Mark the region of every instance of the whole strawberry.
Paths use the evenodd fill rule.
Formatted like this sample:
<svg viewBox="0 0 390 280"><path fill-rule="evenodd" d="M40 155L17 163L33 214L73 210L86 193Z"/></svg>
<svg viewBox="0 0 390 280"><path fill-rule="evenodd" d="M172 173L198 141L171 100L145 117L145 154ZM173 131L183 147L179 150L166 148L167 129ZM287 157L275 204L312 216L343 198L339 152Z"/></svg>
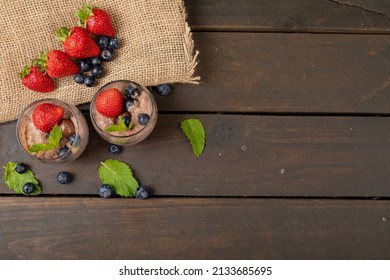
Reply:
<svg viewBox="0 0 390 280"><path fill-rule="evenodd" d="M79 72L79 66L74 62L70 58L67 54L59 50L52 50L46 53L42 51L40 57L35 63L45 70L48 75L53 78L59 78L73 75Z"/></svg>
<svg viewBox="0 0 390 280"><path fill-rule="evenodd" d="M22 84L29 89L34 91L39 92L45 93L53 91L55 88L55 84L51 77L44 73L44 70L43 70L36 66L35 65L34 67L32 62L29 66L24 67L22 71L18 74L22 79Z"/></svg>
<svg viewBox="0 0 390 280"><path fill-rule="evenodd" d="M90 34L84 28L76 26L70 29L66 27L61 27L56 33L56 39L63 42L63 46L65 53L69 56L73 58L80 59L89 58L99 56L100 52L100 48L92 38Z"/></svg>
<svg viewBox="0 0 390 280"><path fill-rule="evenodd" d="M107 12L101 9L95 7L95 8L85 5L75 13L79 20L79 25L84 27L91 33L97 35L104 35L110 37L112 37L116 34L109 16Z"/></svg>
<svg viewBox="0 0 390 280"><path fill-rule="evenodd" d="M52 130L54 126L60 124L64 114L64 110L62 107L54 105L50 103L42 103L35 108L32 114L32 117L33 123L37 128L43 132L48 133Z"/></svg>
<svg viewBox="0 0 390 280"><path fill-rule="evenodd" d="M121 93L118 89L114 88L112 88L103 92L98 95L95 102L96 110L101 114L107 117L114 118L115 118L122 113L123 109L123 98Z"/></svg>

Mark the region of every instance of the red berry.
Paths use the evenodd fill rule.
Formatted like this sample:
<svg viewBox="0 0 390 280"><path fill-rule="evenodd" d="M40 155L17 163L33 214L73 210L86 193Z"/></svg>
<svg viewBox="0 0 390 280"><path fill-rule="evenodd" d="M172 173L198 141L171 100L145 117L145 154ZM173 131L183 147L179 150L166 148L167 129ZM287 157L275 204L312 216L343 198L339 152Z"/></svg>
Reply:
<svg viewBox="0 0 390 280"><path fill-rule="evenodd" d="M29 65L31 66L26 66L19 75L22 79L22 82L24 86L31 90L44 93L50 92L54 90L55 88L55 84L51 77L46 74L43 73L38 67Z"/></svg>
<svg viewBox="0 0 390 280"><path fill-rule="evenodd" d="M32 119L34 124L37 128L43 132L48 133L51 131L56 124L60 124L64 114L64 110L62 107L58 106L48 103L42 103L35 108L32 114Z"/></svg>
<svg viewBox="0 0 390 280"><path fill-rule="evenodd" d="M76 14L79 19L79 21L83 27L87 29L91 33L97 35L104 35L110 37L112 37L116 34L109 16L107 12L101 9L97 8L93 8L89 6L85 5L78 10Z"/></svg>
<svg viewBox="0 0 390 280"><path fill-rule="evenodd" d="M95 104L96 104L96 110L101 114L107 117L114 118L115 118L122 113L123 107L123 100L121 92L117 89L115 88L111 88L101 93L97 96Z"/></svg>
<svg viewBox="0 0 390 280"><path fill-rule="evenodd" d="M79 68L77 64L71 60L69 56L65 53L59 50L54 50L50 51L46 54L41 54L41 58L43 56L44 61L46 64L46 71L48 75L54 78L59 78L73 75L79 72Z"/></svg>
<svg viewBox="0 0 390 280"><path fill-rule="evenodd" d="M63 42L63 46L65 53L69 56L73 58L81 59L95 57L100 55L100 48L92 38L88 31L81 27L76 27L69 29L65 27L61 27L56 33L56 38Z"/></svg>

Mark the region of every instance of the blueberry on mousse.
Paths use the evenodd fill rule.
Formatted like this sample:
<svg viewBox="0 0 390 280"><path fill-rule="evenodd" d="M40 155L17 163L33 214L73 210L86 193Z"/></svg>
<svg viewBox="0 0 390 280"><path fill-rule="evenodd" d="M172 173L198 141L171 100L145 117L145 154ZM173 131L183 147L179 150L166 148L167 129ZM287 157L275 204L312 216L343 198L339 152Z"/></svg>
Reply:
<svg viewBox="0 0 390 280"><path fill-rule="evenodd" d="M151 117L147 114L143 113L144 114L140 114L138 117L138 122L139 124L144 126L149 122L150 118Z"/></svg>

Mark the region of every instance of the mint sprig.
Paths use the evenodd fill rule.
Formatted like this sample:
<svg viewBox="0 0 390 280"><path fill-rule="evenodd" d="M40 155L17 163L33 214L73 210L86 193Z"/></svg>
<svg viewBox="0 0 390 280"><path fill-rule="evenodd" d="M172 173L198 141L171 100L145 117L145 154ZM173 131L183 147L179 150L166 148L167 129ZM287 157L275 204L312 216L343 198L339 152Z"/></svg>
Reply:
<svg viewBox="0 0 390 280"><path fill-rule="evenodd" d="M136 189L138 188L139 184L133 175L130 166L123 162L113 159L109 159L101 163L101 165L98 170L98 174L103 184L107 184L111 186L112 190L117 194L121 196L128 197L134 197Z"/></svg>
<svg viewBox="0 0 390 280"><path fill-rule="evenodd" d="M192 119L187 119L182 121L181 124L181 128L187 137L190 141L192 148L194 154L199 157L202 153L204 149L205 143L205 131L203 126L200 120L191 118Z"/></svg>
<svg viewBox="0 0 390 280"><path fill-rule="evenodd" d="M62 132L60 127L56 124L50 132L50 135L48 140L49 142L48 144L44 143L40 143L32 145L28 150L29 152L36 153L42 151L49 151L56 148L60 146L60 142L62 138Z"/></svg>
<svg viewBox="0 0 390 280"><path fill-rule="evenodd" d="M125 122L124 122L122 117L119 117L119 124L109 126L109 127L104 130L107 132L118 132L122 131L131 130L132 128L132 122L130 122L129 126L126 126Z"/></svg>
<svg viewBox="0 0 390 280"><path fill-rule="evenodd" d="M35 177L34 173L30 170L26 170L24 173L20 174L15 171L15 168L18 163L19 162L9 162L3 167L5 170L4 179L9 189L13 190L17 193L19 194L23 194L27 195L23 191L23 187L26 183L30 182L34 184L35 186L35 191L28 195L39 195L42 191L40 186L39 183Z"/></svg>

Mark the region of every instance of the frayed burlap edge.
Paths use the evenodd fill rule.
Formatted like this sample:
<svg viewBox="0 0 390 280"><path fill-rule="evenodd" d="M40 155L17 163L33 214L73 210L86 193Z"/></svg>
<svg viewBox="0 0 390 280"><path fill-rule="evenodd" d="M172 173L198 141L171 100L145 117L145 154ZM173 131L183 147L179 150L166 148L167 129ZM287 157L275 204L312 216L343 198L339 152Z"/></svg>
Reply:
<svg viewBox="0 0 390 280"><path fill-rule="evenodd" d="M187 15L184 1L177 1L178 15L182 17L183 43L183 57L182 66L185 66L184 70L181 77L171 78L173 77L159 77L155 79L151 79L143 85L150 86L156 85L159 83L170 83L177 84L175 83L190 84L199 84L201 78L199 75L195 75L196 68L199 62L199 51L195 50L195 46L190 26L188 24L187 19L188 15ZM88 98L73 100L68 100L68 97L63 95L56 90L55 92L47 95L33 94L28 103L23 102L18 105L11 106L11 108L16 107L20 107L16 110L5 109L0 115L0 123L3 123L16 120L21 110L29 104L29 103L39 99L48 97L61 99L72 104L77 105L88 103L92 97L93 93L85 93L88 97ZM7 106L7 99L2 97L3 106ZM66 84L59 80L59 86L63 86ZM65 78L66 81L72 78L70 77Z"/></svg>

